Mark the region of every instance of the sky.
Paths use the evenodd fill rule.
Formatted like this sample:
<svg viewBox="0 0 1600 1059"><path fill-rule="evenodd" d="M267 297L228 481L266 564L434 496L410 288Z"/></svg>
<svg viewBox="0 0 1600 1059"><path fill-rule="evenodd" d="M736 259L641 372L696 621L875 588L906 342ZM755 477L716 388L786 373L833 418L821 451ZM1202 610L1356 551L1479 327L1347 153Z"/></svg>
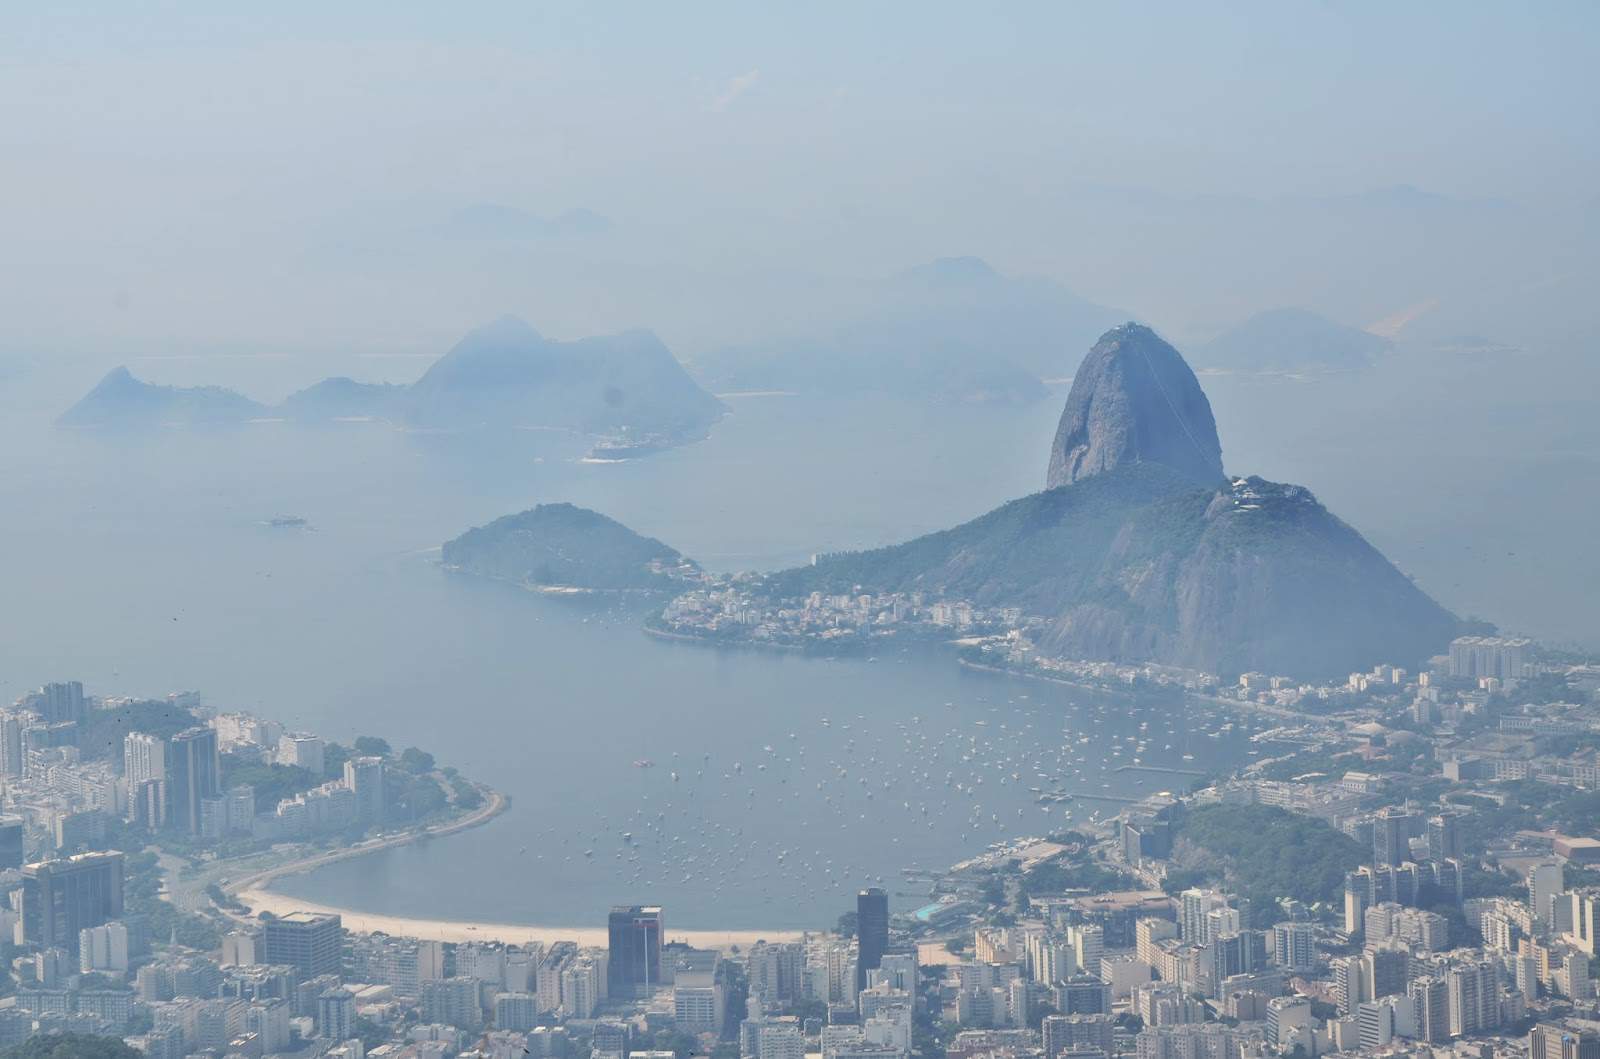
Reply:
<svg viewBox="0 0 1600 1059"><path fill-rule="evenodd" d="M99 353L109 348L430 348L503 310L524 313L557 335L651 325L682 346L712 345L829 301L831 286L950 254L979 254L1004 271L1040 275L1195 336L1283 300L1309 301L1358 325L1431 294L1412 266L1367 285L1314 274L1318 253L1355 273L1361 244L1340 242L1342 227L1389 227L1382 218L1328 219L1327 203L1399 186L1419 188L1468 218L1452 226L1440 290L1460 287L1459 246L1509 247L1528 229L1548 239L1572 210L1594 214L1600 169L1593 70L1600 64L1600 10L1591 4L1454 4L1008 5L1000 13L957 4L660 5L289 3L271 5L55 4L10 14L0 40L0 223L13 273L0 292L0 351ZM465 245L449 231L454 212L487 202L546 217L587 208L612 222L604 237L543 239L537 246ZM1261 242L1285 226L1318 251L1294 269L1262 258ZM1494 208L1517 211L1511 220L1480 222Z"/></svg>

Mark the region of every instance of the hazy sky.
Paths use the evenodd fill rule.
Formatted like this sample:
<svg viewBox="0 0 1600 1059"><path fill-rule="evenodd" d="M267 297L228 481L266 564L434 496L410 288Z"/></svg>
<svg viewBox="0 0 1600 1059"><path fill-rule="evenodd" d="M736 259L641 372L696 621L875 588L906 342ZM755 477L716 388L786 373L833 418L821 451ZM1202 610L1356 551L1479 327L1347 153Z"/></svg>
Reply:
<svg viewBox="0 0 1600 1059"><path fill-rule="evenodd" d="M1593 4L1458 4L1009 5L998 13L967 4L709 5L412 4L283 2L247 12L200 4L43 4L8 16L0 41L0 221L12 274L0 289L0 348L91 349L110 341L135 343L430 343L498 310L525 311L556 331L648 323L692 335L720 285L750 277L878 275L941 254L980 253L1003 268L1053 276L1091 296L1204 329L1215 322L1202 304L1180 305L1182 267L1143 282L1142 254L1200 253L1189 243L1143 247L1084 221L1112 189L1144 189L1207 209L1212 196L1315 200L1406 183L1457 199L1506 199L1523 209L1591 207L1600 179L1595 80L1600 9ZM541 247L507 263L493 252L461 254L428 243L458 207L501 202L545 216L584 206L616 222L611 238ZM1381 311L1394 298L1328 294L1359 312Z"/></svg>

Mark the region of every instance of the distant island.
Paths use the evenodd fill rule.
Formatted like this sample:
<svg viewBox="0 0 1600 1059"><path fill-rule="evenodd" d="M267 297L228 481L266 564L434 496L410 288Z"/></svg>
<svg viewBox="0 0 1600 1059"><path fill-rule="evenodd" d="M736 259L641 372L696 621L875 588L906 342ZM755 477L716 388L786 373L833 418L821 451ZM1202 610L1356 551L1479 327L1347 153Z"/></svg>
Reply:
<svg viewBox="0 0 1600 1059"><path fill-rule="evenodd" d="M699 577L699 566L662 542L642 536L602 514L566 503L544 504L470 530L443 545L441 558L446 568L538 589L602 591L680 591L686 581Z"/></svg>
<svg viewBox="0 0 1600 1059"><path fill-rule="evenodd" d="M480 428L558 428L588 435L636 455L703 438L726 409L719 400L696 384L657 336L643 330L566 342L546 339L524 321L507 317L471 332L409 386L367 383L345 378L330 378L293 394L276 406L265 406L233 391L214 387L186 388L154 385L135 378L124 366L114 370L57 420L60 426L76 427L216 426L273 418L309 424L371 419L409 428L460 430Z"/></svg>
<svg viewBox="0 0 1600 1059"><path fill-rule="evenodd" d="M1203 390L1181 354L1147 327L1129 323L1103 334L1077 371L1051 451L1046 490L1011 502L966 524L891 547L817 557L810 565L769 574L709 575L685 561L668 577L654 567L682 560L678 553L594 513L551 504L469 533L445 546L447 564L513 581L639 588L677 581L678 594L648 629L661 635L804 650L870 651L887 636L994 637L1006 657L1158 666L1212 675L1264 672L1322 679L1341 678L1382 663L1414 665L1441 651L1464 626L1301 486L1225 474L1215 421Z"/></svg>
<svg viewBox="0 0 1600 1059"><path fill-rule="evenodd" d="M1202 347L1196 358L1200 368L1242 372L1311 372L1348 371L1367 367L1393 348L1393 342L1379 335L1336 322L1306 309L1282 308L1264 311L1235 326Z"/></svg>

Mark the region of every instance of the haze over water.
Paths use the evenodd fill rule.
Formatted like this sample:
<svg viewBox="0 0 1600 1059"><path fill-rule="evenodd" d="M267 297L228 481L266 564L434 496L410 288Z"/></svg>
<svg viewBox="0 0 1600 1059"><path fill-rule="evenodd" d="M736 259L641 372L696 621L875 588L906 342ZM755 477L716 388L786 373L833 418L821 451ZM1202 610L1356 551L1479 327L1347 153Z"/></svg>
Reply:
<svg viewBox="0 0 1600 1059"><path fill-rule="evenodd" d="M963 675L948 656L831 662L658 643L638 633L638 611L608 603L557 601L442 573L430 549L466 527L550 499L590 505L719 569L770 568L803 561L812 550L876 545L950 525L1038 487L1060 396L1022 409L921 405L882 399L741 398L708 441L629 465L580 465L581 445L555 435L415 436L368 424L313 431L266 423L222 432L160 431L133 437L59 431L48 423L87 384L83 371L27 374L1 383L5 519L0 529L13 605L0 628L0 698L50 679L82 678L95 694L158 694L193 686L217 709L245 709L341 740L365 733L419 747L512 795L513 809L485 828L287 881L280 888L309 900L385 913L554 925L594 925L612 901L661 901L677 927L772 928L826 925L858 886L881 877L897 893L901 866L941 867L1000 838L1066 826L1034 805L1031 785L1127 795L1169 788L1176 778L1148 773L1055 772L1055 752L1087 735L1137 736L1139 722L1152 725L1144 763L1212 767L1243 760L1242 732L1215 741L1178 720L1096 713L1093 697L1050 686ZM1592 482L1595 469L1558 397L1521 423L1516 475L1480 474L1486 454L1454 409L1427 410L1414 399L1424 386L1454 394L1479 418L1491 414L1492 367L1416 358L1366 377L1323 380L1315 396L1368 394L1341 414L1310 415L1305 382L1207 378L1230 469L1303 481L1451 607L1559 638L1597 638L1571 571L1593 568L1576 528L1591 523L1600 490L1559 490L1559 481ZM256 392L288 389L325 370L289 359L138 367L162 380L230 382ZM1559 507L1575 520L1511 518L1517 496ZM270 530L262 522L280 513L305 516L313 531ZM1375 459L1399 431L1420 441L1386 464ZM650 867L636 877L630 848ZM401 379L417 365L388 366Z"/></svg>

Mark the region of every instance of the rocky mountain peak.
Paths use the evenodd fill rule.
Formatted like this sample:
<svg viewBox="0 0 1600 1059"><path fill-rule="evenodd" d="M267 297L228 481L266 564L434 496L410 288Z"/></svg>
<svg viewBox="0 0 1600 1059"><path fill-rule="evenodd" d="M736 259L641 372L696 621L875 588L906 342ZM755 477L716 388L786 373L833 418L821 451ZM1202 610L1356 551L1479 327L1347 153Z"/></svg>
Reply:
<svg viewBox="0 0 1600 1059"><path fill-rule="evenodd" d="M1130 322L1105 333L1088 353L1074 378L1052 447L1046 488L1067 485L1129 463L1155 462L1203 485L1221 485L1223 478L1220 443L1210 405L1195 375L1178 351L1145 326Z"/></svg>

